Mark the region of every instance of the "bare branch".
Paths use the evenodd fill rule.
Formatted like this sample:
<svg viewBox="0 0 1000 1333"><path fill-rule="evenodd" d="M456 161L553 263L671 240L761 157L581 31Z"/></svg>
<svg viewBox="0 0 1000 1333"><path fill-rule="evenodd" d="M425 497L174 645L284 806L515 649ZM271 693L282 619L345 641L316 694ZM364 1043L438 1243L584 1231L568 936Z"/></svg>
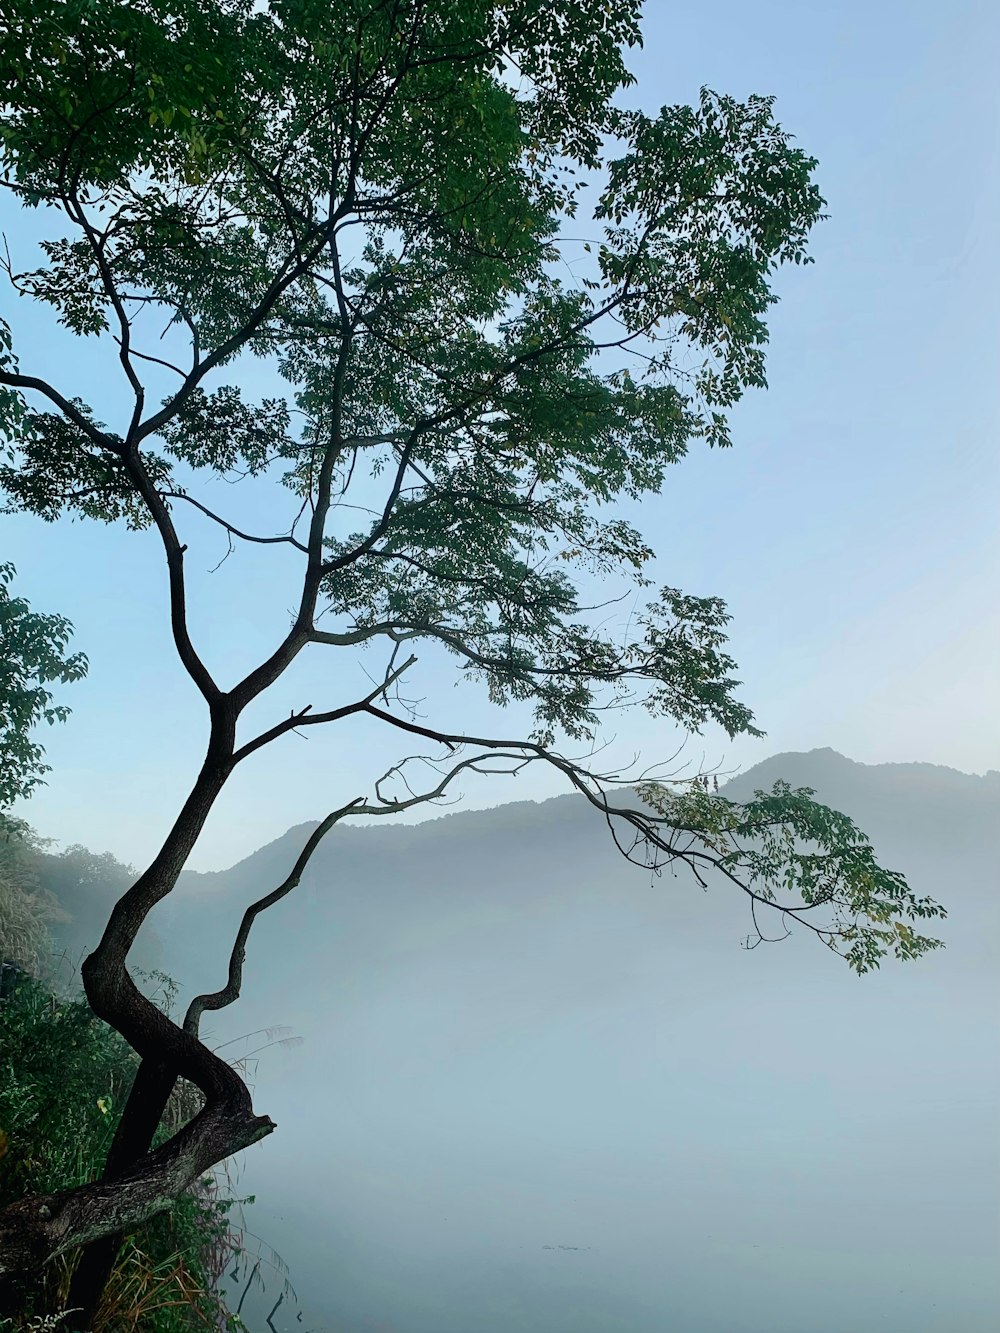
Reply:
<svg viewBox="0 0 1000 1333"><path fill-rule="evenodd" d="M290 544L303 553L307 553L308 548L290 534L270 537L262 537L244 533L210 510L199 501L184 492L162 491L161 496L165 499L181 499L192 505L231 534L246 541L261 544Z"/></svg>
<svg viewBox="0 0 1000 1333"><path fill-rule="evenodd" d="M242 981L242 972L250 930L257 916L280 900L298 886L312 856L327 833L345 817L353 815L395 815L416 805L436 801L459 774L469 770L516 775L528 760L520 754L502 754L492 751L462 760L453 766L432 790L416 794L405 800L386 800L379 795L380 805L372 806L360 797L328 814L312 832L285 880L269 893L260 897L245 910L231 953L226 986L217 991L198 995L190 1002L184 1021L184 1031L193 1036L198 1036L201 1017L206 1010L219 1010L235 1002L239 997ZM512 769L483 769L484 761L508 758L517 765ZM399 765L387 771L375 784L377 796L382 784L403 766Z"/></svg>
<svg viewBox="0 0 1000 1333"><path fill-rule="evenodd" d="M364 798L358 799L328 815L311 834L288 876L276 889L258 899L246 909L231 954L226 987L214 992L201 994L191 999L184 1021L184 1030L193 1036L198 1035L201 1016L205 1010L217 1010L232 1004L239 997L242 981L242 969L245 958L246 944L254 921L259 914L288 894L298 885L311 856L330 828L359 805Z"/></svg>
<svg viewBox="0 0 1000 1333"><path fill-rule="evenodd" d="M633 863L648 869L660 868L654 863L634 861L629 852L622 847L612 823L612 818L619 818L636 830L644 846L662 852L669 861L681 859L695 871L701 864L720 872L754 901L796 919L820 936L830 936L844 932L815 926L801 915L821 904L816 903L795 907L778 904L771 898L757 893L725 864L723 856L707 851L694 851L691 846L681 850L658 830L664 829L675 835L691 834L691 830L680 829L666 818L630 808L610 805L601 787L602 782L624 785L624 781L611 776L593 774L536 742L521 740L502 740L447 733L398 718L368 703L362 710L401 730L433 740L452 748L473 744L495 750L521 751L546 761L562 772L582 795L605 816L620 851ZM598 787L596 793L590 786L591 781Z"/></svg>
<svg viewBox="0 0 1000 1333"><path fill-rule="evenodd" d="M304 726L327 724L367 710L372 701L387 690L390 684L399 679L418 659L412 654L402 665L389 674L383 682L362 699L334 710L321 713L312 713L311 704L261 734L235 751L233 758L234 766L259 749L281 736Z"/></svg>
<svg viewBox="0 0 1000 1333"><path fill-rule="evenodd" d="M130 348L130 355L144 361L155 364L170 370L184 380L188 373L173 363L163 359L141 352L134 348ZM115 340L121 347L121 340L116 338Z"/></svg>

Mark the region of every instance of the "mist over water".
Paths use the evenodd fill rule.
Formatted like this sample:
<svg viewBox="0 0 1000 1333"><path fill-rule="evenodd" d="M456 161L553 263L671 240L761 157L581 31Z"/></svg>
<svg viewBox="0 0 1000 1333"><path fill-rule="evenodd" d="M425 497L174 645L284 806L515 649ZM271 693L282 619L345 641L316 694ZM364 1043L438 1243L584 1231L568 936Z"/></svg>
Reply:
<svg viewBox="0 0 1000 1333"><path fill-rule="evenodd" d="M258 1194L247 1223L288 1262L300 1305L283 1301L274 1327L321 1333L827 1333L884 1328L909 1333L985 1333L1000 1321L997 1263L1000 1195L997 835L1000 782L922 765L857 766L827 750L772 759L729 787L736 798L782 775L853 815L888 863L949 908L949 920L931 927L948 949L859 978L804 930L778 944L740 948L751 927L745 901L719 885L704 894L688 874L654 878L622 861L601 818L575 798L455 816L412 828L338 829L327 839L302 887L255 924L240 1001L207 1028L214 1044L270 1024L289 1024L303 1044L264 1051L254 1074L255 1108L277 1120L277 1133L242 1155L237 1192ZM189 876L156 921L183 994L218 984L243 906L285 872L309 829L298 829L225 874ZM255 1333L263 1329L281 1282L264 1269L267 1291L249 1293L242 1311Z"/></svg>

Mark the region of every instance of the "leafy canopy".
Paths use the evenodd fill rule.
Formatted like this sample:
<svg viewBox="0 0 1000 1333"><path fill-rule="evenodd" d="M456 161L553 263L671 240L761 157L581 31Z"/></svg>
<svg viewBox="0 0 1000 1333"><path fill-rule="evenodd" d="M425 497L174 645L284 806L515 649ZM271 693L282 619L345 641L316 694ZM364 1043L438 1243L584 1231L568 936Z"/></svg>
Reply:
<svg viewBox="0 0 1000 1333"><path fill-rule="evenodd" d="M713 722L730 734L762 735L736 691L721 600L664 587L632 621L637 635L625 644L593 624L573 574L625 575L643 589L653 551L637 528L608 512L619 498L653 495L694 442L729 446L727 411L747 388L764 387L765 318L781 263L807 263L806 240L823 207L808 158L774 120L772 99L702 93L697 105L630 111L615 95L631 84L624 53L640 42L640 0L148 0L20 0L2 5L0 169L8 194L39 214L45 264L8 270L12 283L78 336L105 340L128 400L107 427L89 405L22 371L7 343L0 378L9 449L0 476L10 506L51 520L68 513L159 528L169 561L175 637L182 660L211 703L221 697L186 633L180 516L196 507L236 540L285 542L303 556L303 595L290 634L273 658L224 697L244 707L308 641L340 646L422 639L443 645L497 702L530 701L537 725L522 751L549 759L558 737L594 737L602 708L629 700L691 732ZM287 492L287 522L276 535L248 534L197 496L204 479L276 478ZM853 878L848 898L862 913L911 908L897 881ZM793 835L814 831L818 815L801 794L774 792L778 822ZM285 391L268 398L248 391L254 363L279 371ZM670 806L711 844L715 814ZM844 871L850 830L832 826L833 865ZM811 893L810 863L798 861L793 883ZM359 512L347 495L379 495Z"/></svg>

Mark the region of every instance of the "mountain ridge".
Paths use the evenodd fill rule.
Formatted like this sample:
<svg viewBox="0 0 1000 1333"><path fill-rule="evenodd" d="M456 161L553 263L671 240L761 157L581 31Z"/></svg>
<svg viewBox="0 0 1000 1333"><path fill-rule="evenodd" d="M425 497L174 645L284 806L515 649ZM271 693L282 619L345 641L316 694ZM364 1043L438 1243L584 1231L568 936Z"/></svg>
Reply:
<svg viewBox="0 0 1000 1333"><path fill-rule="evenodd" d="M438 937L463 950L491 930L507 931L508 946L515 955L523 946L523 932L601 912L623 915L690 948L729 951L753 929L745 896L720 880L704 893L688 870L666 871L654 883L649 870L625 861L600 814L579 794L569 793L541 801L512 802L485 810L458 811L414 824L334 827L317 848L297 887L256 922L248 942L244 991L266 983L276 958L295 956L303 966L316 941L351 949L373 969ZM930 896L950 914L930 931L984 962L995 953L1000 896L994 888L1000 852L1000 775L994 779L927 764L862 765L828 748L773 756L721 786L719 793L740 801L779 778L816 790L818 800L848 815L871 840L881 864L904 874L916 894ZM168 971L191 986L216 986L246 906L284 881L316 821L298 824L225 871L183 874L176 889L151 913L151 928L167 941ZM949 974L959 962L948 948L914 965Z"/></svg>
<svg viewBox="0 0 1000 1333"><path fill-rule="evenodd" d="M848 758L831 747L817 747L811 750L782 752L769 757L720 784L719 795L738 800L750 799L755 788L769 787L778 779L788 780L793 787L826 783L835 790L828 793L815 786L818 800L835 805L834 791L843 799L846 794L838 790L845 779L868 785L887 777L908 781L931 780L948 787L938 795L1000 801L1000 770L992 769L983 774L970 774L950 766L918 761L888 761L872 765ZM343 822L327 835L341 837L424 838L433 831L466 834L488 831L494 821L508 822L517 815L535 824L550 824L554 818L585 810L589 804L579 792L569 792L539 800L517 800L483 808L446 811L415 823L389 823L378 821ZM209 886L238 875L252 863L286 856L293 846L296 854L321 820L304 820L224 869L208 871L184 870L177 885L181 896L189 889ZM633 788L621 787L619 797L632 793ZM859 816L845 808L843 812L860 822ZM601 817L595 809L592 817Z"/></svg>

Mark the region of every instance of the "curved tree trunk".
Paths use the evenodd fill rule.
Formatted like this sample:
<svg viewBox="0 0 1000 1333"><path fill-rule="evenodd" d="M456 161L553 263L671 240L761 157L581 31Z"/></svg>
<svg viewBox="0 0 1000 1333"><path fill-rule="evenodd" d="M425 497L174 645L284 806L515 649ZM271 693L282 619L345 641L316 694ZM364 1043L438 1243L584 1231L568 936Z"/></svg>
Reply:
<svg viewBox="0 0 1000 1333"><path fill-rule="evenodd" d="M126 969L126 957L147 914L173 887L233 766L236 711L226 699L213 708L211 738L201 771L158 855L146 871L115 905L99 945L84 961L81 971L85 992L93 1012L121 1034L142 1058L129 1114L120 1121L114 1149L100 1181L54 1194L23 1199L0 1212L0 1313L16 1313L23 1290L49 1260L76 1247L104 1240L103 1255L120 1244L120 1237L166 1209L207 1170L275 1129L270 1118L254 1116L249 1090L232 1067L168 1017L139 990ZM147 1152L177 1075L186 1078L205 1094L205 1106L189 1124L153 1153ZM100 1300L96 1265L87 1268L79 1279L91 1306Z"/></svg>
<svg viewBox="0 0 1000 1333"><path fill-rule="evenodd" d="M168 1065L144 1059L131 1088L108 1155L102 1178L110 1181L140 1161L148 1151L167 1106L177 1076ZM311 833L284 882L246 907L230 956L227 983L221 990L196 996L189 1004L182 1029L197 1038L202 1015L207 1009L218 1010L235 1002L240 993L247 940L256 916L296 888L312 855L331 827L360 803L360 799L330 813ZM77 1311L72 1327L87 1333L118 1254L122 1237L120 1233L103 1237L85 1246L72 1280L67 1308Z"/></svg>
<svg viewBox="0 0 1000 1333"><path fill-rule="evenodd" d="M139 990L126 968L127 954L151 909L172 891L211 810L236 763L256 745L235 751L236 723L242 708L271 683L309 639L298 626L278 651L230 695L223 695L209 678L211 730L206 756L196 781L160 851L148 869L115 904L99 945L84 961L81 971L85 992L93 1012L120 1033L142 1059L101 1179L85 1186L21 1200L0 1212L0 1314L17 1314L24 1289L51 1258L85 1246L72 1291L86 1324L91 1322L124 1236L167 1208L206 1171L274 1131L270 1117L254 1115L249 1089L234 1069L198 1039L198 1019L205 1008L221 1008L238 997L246 938L255 916L294 887L320 838L335 821L360 803L360 799L329 815L313 833L285 883L247 909L231 958L228 984L220 991L198 997L180 1027ZM200 1088L206 1103L196 1117L157 1151L148 1151L178 1076ZM172 573L184 549L173 552Z"/></svg>

